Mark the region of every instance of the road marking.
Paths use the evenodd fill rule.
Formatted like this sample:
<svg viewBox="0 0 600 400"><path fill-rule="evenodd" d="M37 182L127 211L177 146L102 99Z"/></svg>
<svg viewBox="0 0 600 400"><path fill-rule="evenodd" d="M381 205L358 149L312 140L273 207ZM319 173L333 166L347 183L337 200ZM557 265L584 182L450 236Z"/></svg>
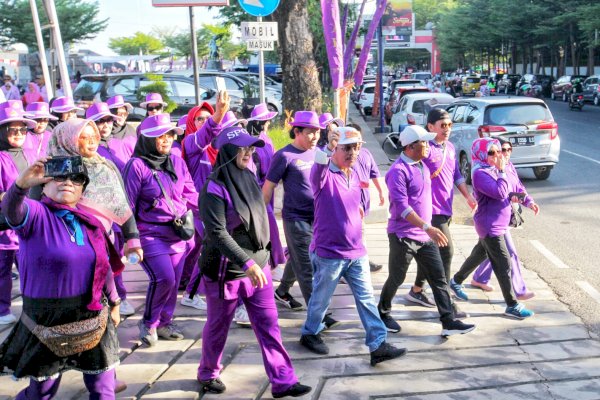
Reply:
<svg viewBox="0 0 600 400"><path fill-rule="evenodd" d="M555 255L537 240L530 240L530 243L544 256L553 264L560 269L567 269L570 267L564 263Z"/></svg>
<svg viewBox="0 0 600 400"><path fill-rule="evenodd" d="M561 150L569 154L582 158L595 163L600 165L600 161L594 159L577 153L562 149L564 150Z"/></svg>
<svg viewBox="0 0 600 400"><path fill-rule="evenodd" d="M592 285L585 281L576 281L575 283L583 290L589 295L597 302L600 303L600 292L597 291Z"/></svg>

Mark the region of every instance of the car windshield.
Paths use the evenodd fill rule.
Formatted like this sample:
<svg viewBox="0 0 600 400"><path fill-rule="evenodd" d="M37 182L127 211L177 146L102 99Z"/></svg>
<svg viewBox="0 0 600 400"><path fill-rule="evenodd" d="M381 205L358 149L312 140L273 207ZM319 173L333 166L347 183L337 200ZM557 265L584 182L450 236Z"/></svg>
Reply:
<svg viewBox="0 0 600 400"><path fill-rule="evenodd" d="M97 92L101 89L103 82L99 81L88 80L84 78L79 83L75 89L73 94L74 98L78 99L87 100L92 100Z"/></svg>
<svg viewBox="0 0 600 400"><path fill-rule="evenodd" d="M480 82L480 78L468 78L467 77L466 82L471 83L478 83Z"/></svg>
<svg viewBox="0 0 600 400"><path fill-rule="evenodd" d="M506 104L496 106L488 107L487 112L487 123L491 125L505 125L522 124L527 125L539 123L543 121L550 121L551 117L547 108L540 104Z"/></svg>

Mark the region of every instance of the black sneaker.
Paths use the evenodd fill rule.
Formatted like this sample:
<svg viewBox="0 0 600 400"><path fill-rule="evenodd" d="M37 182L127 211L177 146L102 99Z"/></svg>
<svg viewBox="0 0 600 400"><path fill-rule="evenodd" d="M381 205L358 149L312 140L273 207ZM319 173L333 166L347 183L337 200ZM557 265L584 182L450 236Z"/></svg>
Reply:
<svg viewBox="0 0 600 400"><path fill-rule="evenodd" d="M300 339L300 344L302 345L311 351L315 353L324 355L329 353L329 350L327 346L323 341L318 333L317 335L302 335Z"/></svg>
<svg viewBox="0 0 600 400"><path fill-rule="evenodd" d="M371 357L370 364L374 366L379 363L385 361L400 357L406 354L406 348L397 348L390 344L384 341L376 350L370 353Z"/></svg>
<svg viewBox="0 0 600 400"><path fill-rule="evenodd" d="M206 393L206 392L219 394L224 392L226 390L226 386L223 383L219 378L214 378L216 379L212 379L203 381L199 381L199 382L201 386L201 393Z"/></svg>
<svg viewBox="0 0 600 400"><path fill-rule="evenodd" d="M453 320L451 321L442 323L443 328L441 336L446 337L459 334L465 334L470 332L475 329L475 325L471 324L466 324L461 321L457 320Z"/></svg>
<svg viewBox="0 0 600 400"><path fill-rule="evenodd" d="M337 320L331 317L331 314L326 314L322 322L323 322L325 326L324 330L332 328L340 324L341 323Z"/></svg>
<svg viewBox="0 0 600 400"><path fill-rule="evenodd" d="M401 327L397 321L388 313L379 313L380 317L386 328L388 332L396 333L401 331Z"/></svg>
<svg viewBox="0 0 600 400"><path fill-rule="evenodd" d="M14 280L18 280L19 278L19 277L18 273L14 272L11 272L11 279Z"/></svg>
<svg viewBox="0 0 600 400"><path fill-rule="evenodd" d="M276 289L274 293L274 294L276 302L294 311L299 311L303 309L304 308L302 304L296 300L288 293L282 294L284 295L279 295L278 291Z"/></svg>
<svg viewBox="0 0 600 400"><path fill-rule="evenodd" d="M466 312L461 310L456 303L452 303L452 305L454 312L454 318L459 320L462 319L468 318L471 316Z"/></svg>
<svg viewBox="0 0 600 400"><path fill-rule="evenodd" d="M424 290L420 292L414 292L412 287L409 292L404 296L408 301L419 304L426 307L432 308L436 307L435 302L426 294Z"/></svg>
<svg viewBox="0 0 600 400"><path fill-rule="evenodd" d="M378 264L371 261L369 261L369 265L371 273L372 272L376 272L382 269L383 267L383 265L382 264Z"/></svg>
<svg viewBox="0 0 600 400"><path fill-rule="evenodd" d="M285 391L281 392L272 392L272 396L275 398L281 398L289 396L294 397L298 397L304 395L308 393L312 390L312 387L305 385L303 385L298 382L293 385Z"/></svg>

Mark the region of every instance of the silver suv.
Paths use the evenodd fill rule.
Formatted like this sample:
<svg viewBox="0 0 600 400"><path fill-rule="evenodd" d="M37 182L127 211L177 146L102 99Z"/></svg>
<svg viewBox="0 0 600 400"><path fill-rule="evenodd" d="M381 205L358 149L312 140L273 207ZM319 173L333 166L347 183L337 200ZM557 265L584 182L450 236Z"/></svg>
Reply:
<svg viewBox="0 0 600 400"><path fill-rule="evenodd" d="M532 168L537 179L544 180L550 176L551 169L558 163L560 150L560 139L558 135L558 126L546 104L541 99L529 98L476 98L465 100L458 100L447 109L451 116L453 125L450 141L455 145L461 171L467 182L471 184L471 160L470 149L474 140L481 137L500 137L511 142L513 147L511 162L518 168Z"/></svg>

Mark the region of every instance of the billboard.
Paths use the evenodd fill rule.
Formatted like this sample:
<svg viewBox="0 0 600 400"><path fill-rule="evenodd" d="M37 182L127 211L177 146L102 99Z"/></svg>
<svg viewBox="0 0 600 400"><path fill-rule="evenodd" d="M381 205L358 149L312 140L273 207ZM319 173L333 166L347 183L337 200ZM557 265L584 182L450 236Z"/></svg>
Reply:
<svg viewBox="0 0 600 400"><path fill-rule="evenodd" d="M388 0L382 24L385 38L388 43L392 43L396 41L405 43L407 35L409 38L412 34L413 19L412 6L412 0Z"/></svg>

